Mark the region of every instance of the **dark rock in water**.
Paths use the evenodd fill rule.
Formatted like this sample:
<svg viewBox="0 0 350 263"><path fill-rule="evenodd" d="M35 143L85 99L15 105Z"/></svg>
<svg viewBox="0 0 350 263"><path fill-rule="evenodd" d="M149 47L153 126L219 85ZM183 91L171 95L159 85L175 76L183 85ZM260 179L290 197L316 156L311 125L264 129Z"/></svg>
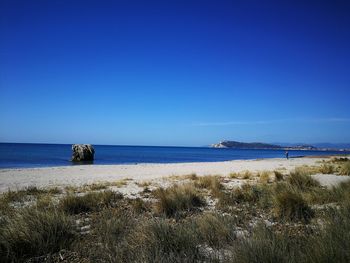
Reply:
<svg viewBox="0 0 350 263"><path fill-rule="evenodd" d="M93 161L95 152L93 146L89 144L76 144L72 145L72 161L75 162Z"/></svg>

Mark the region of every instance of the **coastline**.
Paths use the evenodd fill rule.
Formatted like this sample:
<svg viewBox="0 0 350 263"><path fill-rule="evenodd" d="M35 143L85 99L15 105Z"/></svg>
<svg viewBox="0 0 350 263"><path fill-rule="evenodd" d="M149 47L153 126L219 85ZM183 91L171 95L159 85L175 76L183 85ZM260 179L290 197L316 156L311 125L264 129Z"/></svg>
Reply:
<svg viewBox="0 0 350 263"><path fill-rule="evenodd" d="M330 156L314 157L307 157L299 158L290 158L289 160L282 158L270 158L250 160L238 160L218 162L173 163L161 163L157 164L151 163L115 165L86 165L28 168L0 169L0 193L9 190L15 190L22 189L29 186L44 187L53 187L80 186L103 182L112 182L125 179L136 182L149 181L149 180L160 181L170 177L196 173L198 176L213 175L228 176L230 173L247 171L254 172L271 171L275 170L292 171L295 167L307 165L311 166L328 159Z"/></svg>

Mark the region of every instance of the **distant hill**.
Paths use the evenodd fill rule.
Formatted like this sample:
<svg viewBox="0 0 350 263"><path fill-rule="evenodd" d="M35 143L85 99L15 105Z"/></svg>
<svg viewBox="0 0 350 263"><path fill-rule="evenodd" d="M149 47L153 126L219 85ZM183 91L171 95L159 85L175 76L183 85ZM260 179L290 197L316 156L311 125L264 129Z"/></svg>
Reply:
<svg viewBox="0 0 350 263"><path fill-rule="evenodd" d="M313 143L312 146L317 148L320 149L350 149L350 143ZM288 143L276 142L272 144L280 145L284 147L294 147L302 145L307 145L304 143Z"/></svg>
<svg viewBox="0 0 350 263"><path fill-rule="evenodd" d="M278 145L263 143L258 142L248 143L233 141L222 141L216 144L212 144L211 146L215 148L230 148L249 149L281 149L282 147Z"/></svg>
<svg viewBox="0 0 350 263"><path fill-rule="evenodd" d="M230 141L226 140L220 142L216 144L212 144L211 147L218 148L225 148L246 149L276 149L297 150L318 150L318 148L312 145L303 144L297 145L286 145L282 146L277 144L272 144L257 142L249 143L234 141Z"/></svg>

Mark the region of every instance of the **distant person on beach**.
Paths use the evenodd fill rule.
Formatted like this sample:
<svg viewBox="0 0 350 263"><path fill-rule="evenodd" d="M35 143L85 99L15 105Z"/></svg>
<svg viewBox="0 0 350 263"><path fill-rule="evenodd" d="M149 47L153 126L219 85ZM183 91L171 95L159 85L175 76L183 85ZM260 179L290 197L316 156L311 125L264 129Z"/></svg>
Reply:
<svg viewBox="0 0 350 263"><path fill-rule="evenodd" d="M285 153L286 158L289 159L289 154L287 150Z"/></svg>

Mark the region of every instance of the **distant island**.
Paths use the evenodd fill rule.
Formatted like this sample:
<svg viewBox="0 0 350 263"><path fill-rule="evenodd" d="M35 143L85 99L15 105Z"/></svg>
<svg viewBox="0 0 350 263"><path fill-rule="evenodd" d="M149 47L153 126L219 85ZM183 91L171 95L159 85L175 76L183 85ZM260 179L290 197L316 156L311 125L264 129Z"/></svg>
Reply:
<svg viewBox="0 0 350 263"><path fill-rule="evenodd" d="M286 150L311 150L326 151L330 150L335 151L345 151L349 149L326 148L321 147L323 148L316 147L312 145L303 144L299 145L287 146L257 142L254 142L250 143L234 141L225 140L215 144L210 145L212 146L210 147L217 148L224 148L245 149L265 149Z"/></svg>

